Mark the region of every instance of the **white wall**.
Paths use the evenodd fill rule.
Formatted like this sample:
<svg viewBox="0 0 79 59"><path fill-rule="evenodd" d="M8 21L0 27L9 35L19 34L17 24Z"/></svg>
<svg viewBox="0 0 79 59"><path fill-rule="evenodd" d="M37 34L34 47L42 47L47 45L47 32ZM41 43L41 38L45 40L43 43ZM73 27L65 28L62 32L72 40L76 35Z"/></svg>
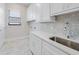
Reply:
<svg viewBox="0 0 79 59"><path fill-rule="evenodd" d="M3 27L5 26L5 4L4 3L0 3L0 26Z"/></svg>
<svg viewBox="0 0 79 59"><path fill-rule="evenodd" d="M6 19L7 17L6 22L6 39L18 38L19 37L27 36L28 32L28 26L26 22L27 18L26 20L26 7L22 5L18 4L5 4L8 6L6 7L8 12L9 9L14 10L19 10L21 14L21 26L9 26L8 23L8 19L9 21L8 17L8 13L7 11L7 15Z"/></svg>
<svg viewBox="0 0 79 59"><path fill-rule="evenodd" d="M5 4L4 3L0 3L0 48L1 48L5 40Z"/></svg>

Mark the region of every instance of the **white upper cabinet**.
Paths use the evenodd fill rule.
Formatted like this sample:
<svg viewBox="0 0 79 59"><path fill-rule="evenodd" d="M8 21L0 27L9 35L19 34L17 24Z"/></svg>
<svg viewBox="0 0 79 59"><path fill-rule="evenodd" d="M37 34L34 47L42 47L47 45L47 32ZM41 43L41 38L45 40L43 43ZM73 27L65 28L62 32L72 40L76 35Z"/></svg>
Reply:
<svg viewBox="0 0 79 59"><path fill-rule="evenodd" d="M71 9L79 8L79 3L70 3L69 6L70 10Z"/></svg>
<svg viewBox="0 0 79 59"><path fill-rule="evenodd" d="M64 9L65 10L74 9L79 8L79 4L77 3L64 3L63 7Z"/></svg>
<svg viewBox="0 0 79 59"><path fill-rule="evenodd" d="M64 3L63 7L63 11L62 14L69 13L77 11L79 11L79 3Z"/></svg>
<svg viewBox="0 0 79 59"><path fill-rule="evenodd" d="M32 8L33 10L32 11L33 15L33 19L37 21L37 23L40 19L40 5L36 4L33 4Z"/></svg>
<svg viewBox="0 0 79 59"><path fill-rule="evenodd" d="M28 7L27 12L27 19L30 20L35 20L39 22L39 21L42 22L49 22L53 21L50 16L53 16L63 14L72 12L77 11L79 10L78 7L79 9L79 4L77 3L35 3L37 4L32 4ZM76 9L76 10L75 11L75 9ZM54 17L54 19L55 19L55 18Z"/></svg>
<svg viewBox="0 0 79 59"><path fill-rule="evenodd" d="M63 11L65 11L71 9L70 7L70 3L64 3L63 6Z"/></svg>
<svg viewBox="0 0 79 59"><path fill-rule="evenodd" d="M48 3L35 3L37 4L32 4L28 7L27 14L27 18L33 20L35 20L39 22L39 21L42 22L47 22L51 21L50 16L50 4Z"/></svg>
<svg viewBox="0 0 79 59"><path fill-rule="evenodd" d="M31 6L27 8L27 13L26 11L27 17L28 22L29 21L33 20L32 17L33 19L32 7L32 5L29 5Z"/></svg>
<svg viewBox="0 0 79 59"><path fill-rule="evenodd" d="M51 16L55 14L59 13L63 11L63 3L52 3L51 5L50 3L51 9Z"/></svg>
<svg viewBox="0 0 79 59"><path fill-rule="evenodd" d="M32 4L28 7L27 11L27 15L28 21L33 20L39 21L40 19L40 6L39 6L36 4Z"/></svg>
<svg viewBox="0 0 79 59"><path fill-rule="evenodd" d="M74 12L79 10L79 3L52 3L51 6L51 16L53 16L63 14L67 13Z"/></svg>
<svg viewBox="0 0 79 59"><path fill-rule="evenodd" d="M48 3L42 3L44 4L40 4L40 8L41 14L40 13L41 17L40 21L42 22L46 22L51 21L50 16L50 4Z"/></svg>

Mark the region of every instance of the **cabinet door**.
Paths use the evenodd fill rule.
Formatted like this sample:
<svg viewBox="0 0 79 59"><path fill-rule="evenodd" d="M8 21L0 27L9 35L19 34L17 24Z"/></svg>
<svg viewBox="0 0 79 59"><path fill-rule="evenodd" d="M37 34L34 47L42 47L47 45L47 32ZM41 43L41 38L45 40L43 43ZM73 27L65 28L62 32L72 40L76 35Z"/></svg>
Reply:
<svg viewBox="0 0 79 59"><path fill-rule="evenodd" d="M42 54L45 55L64 55L67 54L57 48L45 42L43 42L42 45Z"/></svg>
<svg viewBox="0 0 79 59"><path fill-rule="evenodd" d="M32 20L33 16L32 7L32 5L28 7L27 12L27 19L28 21Z"/></svg>
<svg viewBox="0 0 79 59"><path fill-rule="evenodd" d="M59 13L63 11L63 3L52 3L51 6L51 14L53 15Z"/></svg>
<svg viewBox="0 0 79 59"><path fill-rule="evenodd" d="M41 54L41 39L37 37L36 36L34 41L35 45L35 54L37 55Z"/></svg>
<svg viewBox="0 0 79 59"><path fill-rule="evenodd" d="M63 7L65 11L66 9L67 11L71 9L74 9L79 8L79 3L64 3Z"/></svg>
<svg viewBox="0 0 79 59"><path fill-rule="evenodd" d="M31 51L34 53L32 54L39 55L41 54L41 39L40 39L36 36L32 34L31 37L30 41L30 45Z"/></svg>
<svg viewBox="0 0 79 59"><path fill-rule="evenodd" d="M51 16L54 15L55 11L55 5L56 4L52 3L50 5L50 12Z"/></svg>
<svg viewBox="0 0 79 59"><path fill-rule="evenodd" d="M47 3L42 3L44 4L40 4L41 12L40 16L41 14L41 21L50 21L50 5Z"/></svg>
<svg viewBox="0 0 79 59"><path fill-rule="evenodd" d="M35 5L37 4L32 4L28 7L27 12L27 18L31 20L34 20L39 21L40 19L40 13L41 9L40 11L40 6Z"/></svg>
<svg viewBox="0 0 79 59"><path fill-rule="evenodd" d="M38 22L40 19L40 6L36 5L38 4L33 4L33 19L34 19Z"/></svg>
<svg viewBox="0 0 79 59"><path fill-rule="evenodd" d="M34 39L31 33L28 35L30 35L29 38L29 42L30 50L33 51L33 44L32 46L33 42L33 38Z"/></svg>
<svg viewBox="0 0 79 59"><path fill-rule="evenodd" d="M79 3L70 3L70 6L69 4L70 9L79 8Z"/></svg>
<svg viewBox="0 0 79 59"><path fill-rule="evenodd" d="M64 3L63 6L63 10L65 11L70 9L69 5L70 7L70 3Z"/></svg>
<svg viewBox="0 0 79 59"><path fill-rule="evenodd" d="M53 55L49 48L45 46L43 46L42 49L42 55Z"/></svg>

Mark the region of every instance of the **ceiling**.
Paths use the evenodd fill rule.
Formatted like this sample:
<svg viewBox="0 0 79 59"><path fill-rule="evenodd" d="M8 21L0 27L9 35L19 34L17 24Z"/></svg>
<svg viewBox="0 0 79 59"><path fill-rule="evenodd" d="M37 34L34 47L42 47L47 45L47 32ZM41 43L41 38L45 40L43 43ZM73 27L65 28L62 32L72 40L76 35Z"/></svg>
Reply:
<svg viewBox="0 0 79 59"><path fill-rule="evenodd" d="M27 7L31 4L29 3L20 3L20 4L25 6Z"/></svg>

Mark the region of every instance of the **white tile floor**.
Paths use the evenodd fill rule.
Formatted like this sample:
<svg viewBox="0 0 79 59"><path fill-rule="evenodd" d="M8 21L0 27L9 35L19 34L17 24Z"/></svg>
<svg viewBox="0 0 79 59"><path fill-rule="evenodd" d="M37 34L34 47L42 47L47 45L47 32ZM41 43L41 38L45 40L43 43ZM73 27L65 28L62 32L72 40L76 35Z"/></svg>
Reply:
<svg viewBox="0 0 79 59"><path fill-rule="evenodd" d="M0 55L31 55L31 53L29 47L28 48L26 41L27 43L27 39L23 39L19 40L18 42L18 40L10 42L5 42L3 46L1 47L0 51Z"/></svg>

